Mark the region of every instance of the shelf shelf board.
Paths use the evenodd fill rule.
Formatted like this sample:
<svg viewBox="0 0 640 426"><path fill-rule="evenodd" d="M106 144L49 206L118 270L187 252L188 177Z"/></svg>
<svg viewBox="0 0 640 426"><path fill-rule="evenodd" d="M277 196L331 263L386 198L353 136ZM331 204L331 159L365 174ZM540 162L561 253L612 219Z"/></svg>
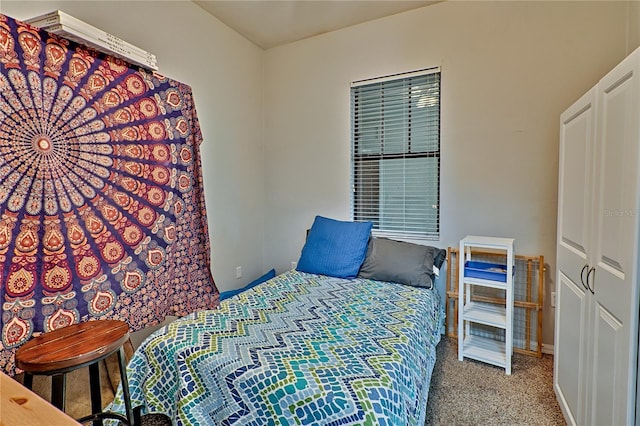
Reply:
<svg viewBox="0 0 640 426"><path fill-rule="evenodd" d="M478 336L471 335L464 338L462 356L495 365L499 367L506 368L506 347L504 342L502 342Z"/></svg>
<svg viewBox="0 0 640 426"><path fill-rule="evenodd" d="M498 281L483 279L471 277L466 277L466 276L462 278L465 284L478 285L488 287L499 289L507 289L507 283Z"/></svg>
<svg viewBox="0 0 640 426"><path fill-rule="evenodd" d="M465 246L471 246L477 248L499 249L503 250L509 247L513 247L514 239L512 238L486 237L482 236L466 236L462 241Z"/></svg>
<svg viewBox="0 0 640 426"><path fill-rule="evenodd" d="M463 315L464 320L499 328L506 329L507 322L506 309L504 305L497 305L480 302L470 302L464 306Z"/></svg>

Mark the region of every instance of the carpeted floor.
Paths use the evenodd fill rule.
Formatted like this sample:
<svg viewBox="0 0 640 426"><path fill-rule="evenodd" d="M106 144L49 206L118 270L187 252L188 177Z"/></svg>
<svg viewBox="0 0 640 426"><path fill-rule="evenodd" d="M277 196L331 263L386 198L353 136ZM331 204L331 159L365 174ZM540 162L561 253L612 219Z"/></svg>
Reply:
<svg viewBox="0 0 640 426"><path fill-rule="evenodd" d="M505 375L504 369L471 360L457 361L457 340L445 336L437 347L437 359L432 377L427 408L426 425L566 425L553 389L553 356L545 355L541 358L518 354L514 354L512 361L512 375Z"/></svg>

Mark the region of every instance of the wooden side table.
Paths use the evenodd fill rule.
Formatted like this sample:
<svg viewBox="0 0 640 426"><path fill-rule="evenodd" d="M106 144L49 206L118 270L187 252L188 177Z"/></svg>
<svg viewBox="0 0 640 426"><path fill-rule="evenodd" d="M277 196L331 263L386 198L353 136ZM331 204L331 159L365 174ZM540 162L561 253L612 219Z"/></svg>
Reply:
<svg viewBox="0 0 640 426"><path fill-rule="evenodd" d="M52 389L51 398L54 405L64 412L66 384L66 373L87 366L89 366L92 415L79 419L82 423L94 418L101 425L101 418L115 418L131 426L136 423L131 405L126 370L124 344L129 338L129 327L126 322L114 320L96 320L72 325L37 336L18 348L15 355L17 367L25 371L24 383L27 388L32 389L33 375L45 375L52 376ZM102 412L101 388L100 383L99 362L117 351L126 413L126 417L116 413Z"/></svg>

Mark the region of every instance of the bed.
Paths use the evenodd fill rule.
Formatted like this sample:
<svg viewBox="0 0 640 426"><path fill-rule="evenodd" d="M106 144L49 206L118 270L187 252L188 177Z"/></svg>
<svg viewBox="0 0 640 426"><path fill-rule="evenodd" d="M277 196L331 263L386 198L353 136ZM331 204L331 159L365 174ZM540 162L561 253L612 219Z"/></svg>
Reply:
<svg viewBox="0 0 640 426"><path fill-rule="evenodd" d="M133 406L141 406L143 413L165 413L178 425L225 425L311 424L330 425L347 424L424 425L431 372L435 362L435 348L443 331L444 311L437 279L428 286L409 285L358 276L339 277L305 271L305 250L311 244L308 239L300 260L304 267L286 272L221 302L217 309L197 312L175 321L149 336L135 352L128 366L129 384ZM374 251L367 235L358 275ZM120 412L125 411L119 391L109 410Z"/></svg>

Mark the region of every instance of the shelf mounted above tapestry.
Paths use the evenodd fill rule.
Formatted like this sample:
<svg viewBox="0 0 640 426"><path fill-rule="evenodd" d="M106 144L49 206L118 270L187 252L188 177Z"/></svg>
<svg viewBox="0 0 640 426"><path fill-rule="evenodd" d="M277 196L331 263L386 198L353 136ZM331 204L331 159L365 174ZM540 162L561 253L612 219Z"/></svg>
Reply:
<svg viewBox="0 0 640 426"><path fill-rule="evenodd" d="M54 11L25 20L26 23L76 42L90 47L100 52L120 58L131 63L154 71L158 71L157 61L156 56L115 36L82 21L60 10Z"/></svg>

